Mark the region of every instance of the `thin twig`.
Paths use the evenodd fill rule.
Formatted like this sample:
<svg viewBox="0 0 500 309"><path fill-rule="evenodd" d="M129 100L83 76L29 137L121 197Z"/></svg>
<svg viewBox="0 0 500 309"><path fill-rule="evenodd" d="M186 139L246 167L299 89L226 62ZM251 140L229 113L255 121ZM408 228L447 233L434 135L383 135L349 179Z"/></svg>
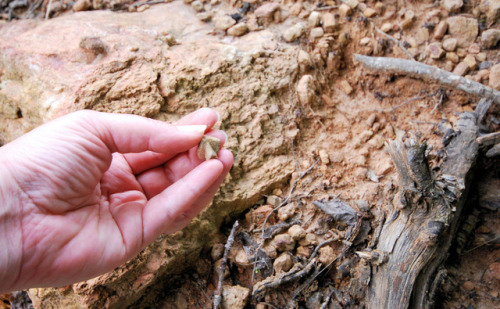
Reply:
<svg viewBox="0 0 500 309"><path fill-rule="evenodd" d="M227 241L225 245L225 249L222 261L219 270L219 274L217 290L214 297L214 304L213 302L214 309L218 309L220 307L222 298L222 284L224 279L224 275L227 263L228 255L234 241L235 233L235 232L239 225L238 221L235 221L232 228L229 236Z"/></svg>
<svg viewBox="0 0 500 309"><path fill-rule="evenodd" d="M498 236L490 240L485 242L482 244L468 250L464 252L465 253L463 254L468 253L475 250L479 248L495 241L499 239L500 239L500 236Z"/></svg>
<svg viewBox="0 0 500 309"><path fill-rule="evenodd" d="M321 306L320 309L326 309L335 291L335 290L332 286L332 290Z"/></svg>
<svg viewBox="0 0 500 309"><path fill-rule="evenodd" d="M441 92L439 96L438 102L436 103L434 107L430 113L432 115L438 108L441 104L442 103L445 96L444 93Z"/></svg>
<svg viewBox="0 0 500 309"><path fill-rule="evenodd" d="M319 11L328 10L332 9L337 8L340 6L338 5L334 5L332 6L319 7L312 10L315 11Z"/></svg>
<svg viewBox="0 0 500 309"><path fill-rule="evenodd" d="M414 57L411 54L404 46L400 41L388 34L384 32L372 23L374 27L378 33L383 35L389 39L397 44L402 50L411 60L415 61Z"/></svg>
<svg viewBox="0 0 500 309"><path fill-rule="evenodd" d="M423 99L429 97L436 95L437 92L434 92L434 93L421 96L412 98L407 100L400 104L390 109L384 110L381 111L385 112L392 112L397 109L409 103Z"/></svg>
<svg viewBox="0 0 500 309"><path fill-rule="evenodd" d="M492 100L496 103L500 105L500 91L490 88L479 83L441 69L420 62L390 57L372 57L355 54L355 59L364 65L368 69L387 73L404 74L414 77L430 80L452 87L465 92L469 94Z"/></svg>
<svg viewBox="0 0 500 309"><path fill-rule="evenodd" d="M50 18L49 17L51 9L52 0L49 0L49 1L46 12L45 18L46 20Z"/></svg>
<svg viewBox="0 0 500 309"><path fill-rule="evenodd" d="M290 200L297 184L299 180L300 180L311 171L314 167L320 160L319 157L307 170L300 174L298 178L294 181L289 191L287 198L281 203L276 207L272 209L266 217L262 225L261 234L261 241L259 246L258 249L259 250L261 249L265 239L264 237L265 233L265 227L271 215L275 212L280 208L286 205ZM256 267L257 263L255 263L254 266L252 273L252 279L251 281L253 286L254 280Z"/></svg>
<svg viewBox="0 0 500 309"><path fill-rule="evenodd" d="M277 287L277 286L297 280L301 278L310 271L313 267L317 259L314 259L308 263L304 267L300 264L295 264L295 266L289 271L276 277L270 277L260 282L256 283L253 289L252 295L256 295L266 289L273 288Z"/></svg>
<svg viewBox="0 0 500 309"><path fill-rule="evenodd" d="M164 3L167 1L163 0L150 0L152 1L148 1L143 3L135 3L130 6L134 7L139 7L145 5L151 5Z"/></svg>

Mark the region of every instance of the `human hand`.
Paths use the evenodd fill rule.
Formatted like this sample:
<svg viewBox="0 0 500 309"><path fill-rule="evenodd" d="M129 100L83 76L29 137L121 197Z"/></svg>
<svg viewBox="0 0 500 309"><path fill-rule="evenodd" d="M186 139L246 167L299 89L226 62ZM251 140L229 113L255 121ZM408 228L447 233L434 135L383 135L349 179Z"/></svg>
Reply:
<svg viewBox="0 0 500 309"><path fill-rule="evenodd" d="M30 287L59 286L91 278L111 270L134 256L162 233L171 233L181 229L210 202L233 164L233 155L227 150L220 150L218 159L203 161L196 156L196 147L205 132L225 142L225 135L222 131L210 130L217 120L217 114L211 109L201 109L181 119L174 125L133 115L108 114L91 111L81 111L70 114L43 125L10 143L0 148L0 293Z"/></svg>

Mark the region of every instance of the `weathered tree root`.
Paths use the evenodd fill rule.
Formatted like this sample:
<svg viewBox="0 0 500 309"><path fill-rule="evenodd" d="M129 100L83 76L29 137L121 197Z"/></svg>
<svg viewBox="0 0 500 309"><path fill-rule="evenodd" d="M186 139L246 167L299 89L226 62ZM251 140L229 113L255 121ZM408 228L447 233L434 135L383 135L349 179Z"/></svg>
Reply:
<svg viewBox="0 0 500 309"><path fill-rule="evenodd" d="M429 308L433 302L432 297L435 293L438 267L444 262L457 231L457 223L463 208L467 194L471 171L478 155L478 147L476 140L478 133L476 112L466 112L461 115L456 128L457 133L445 149L446 157L437 176L431 173L425 156L426 145L418 142L415 137L403 142L390 142L387 146L399 176L399 191L393 201L393 210L384 224L376 249L386 255L386 262L380 265L374 265L368 300L368 308ZM400 64L398 70L408 69L408 65ZM376 65L385 65L385 61L380 62Z"/></svg>
<svg viewBox="0 0 500 309"><path fill-rule="evenodd" d="M403 74L428 80L432 80L440 83L479 97L493 100L495 103L500 104L500 92L489 87L441 69L420 62L396 58L384 57L373 57L356 54L354 59L361 63L367 68L371 70L387 73Z"/></svg>

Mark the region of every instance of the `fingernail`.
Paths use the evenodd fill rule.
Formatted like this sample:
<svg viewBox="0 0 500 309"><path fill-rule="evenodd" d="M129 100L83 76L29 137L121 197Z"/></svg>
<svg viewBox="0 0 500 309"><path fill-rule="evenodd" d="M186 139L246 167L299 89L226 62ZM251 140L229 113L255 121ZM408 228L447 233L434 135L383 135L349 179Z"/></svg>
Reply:
<svg viewBox="0 0 500 309"><path fill-rule="evenodd" d="M227 142L228 140L228 136L226 132L221 130L221 131L225 137L225 140L223 140Z"/></svg>
<svg viewBox="0 0 500 309"><path fill-rule="evenodd" d="M217 121L218 123L221 119L221 117L218 111L214 110L217 116Z"/></svg>
<svg viewBox="0 0 500 309"><path fill-rule="evenodd" d="M206 130L207 126L205 125L184 125L182 126L177 126L176 128L181 131L184 132L188 132L199 133L203 134Z"/></svg>

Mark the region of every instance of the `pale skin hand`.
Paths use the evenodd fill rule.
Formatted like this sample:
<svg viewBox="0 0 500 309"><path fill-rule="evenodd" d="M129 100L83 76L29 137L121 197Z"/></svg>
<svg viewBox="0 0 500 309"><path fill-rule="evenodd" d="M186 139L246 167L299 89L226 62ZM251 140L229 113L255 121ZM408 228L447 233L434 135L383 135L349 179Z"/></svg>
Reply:
<svg viewBox="0 0 500 309"><path fill-rule="evenodd" d="M60 286L88 279L111 270L131 258L160 235L180 230L209 203L232 166L234 156L227 150L218 151L219 158L204 162L196 156L196 147L204 133L203 129L189 132L177 129L187 125L205 125L207 133L224 141L225 135L220 131L210 129L218 119L216 113L209 109L202 109L185 117L173 125L136 116L109 114L87 111L72 113L42 126L0 148L0 293L29 287Z"/></svg>

